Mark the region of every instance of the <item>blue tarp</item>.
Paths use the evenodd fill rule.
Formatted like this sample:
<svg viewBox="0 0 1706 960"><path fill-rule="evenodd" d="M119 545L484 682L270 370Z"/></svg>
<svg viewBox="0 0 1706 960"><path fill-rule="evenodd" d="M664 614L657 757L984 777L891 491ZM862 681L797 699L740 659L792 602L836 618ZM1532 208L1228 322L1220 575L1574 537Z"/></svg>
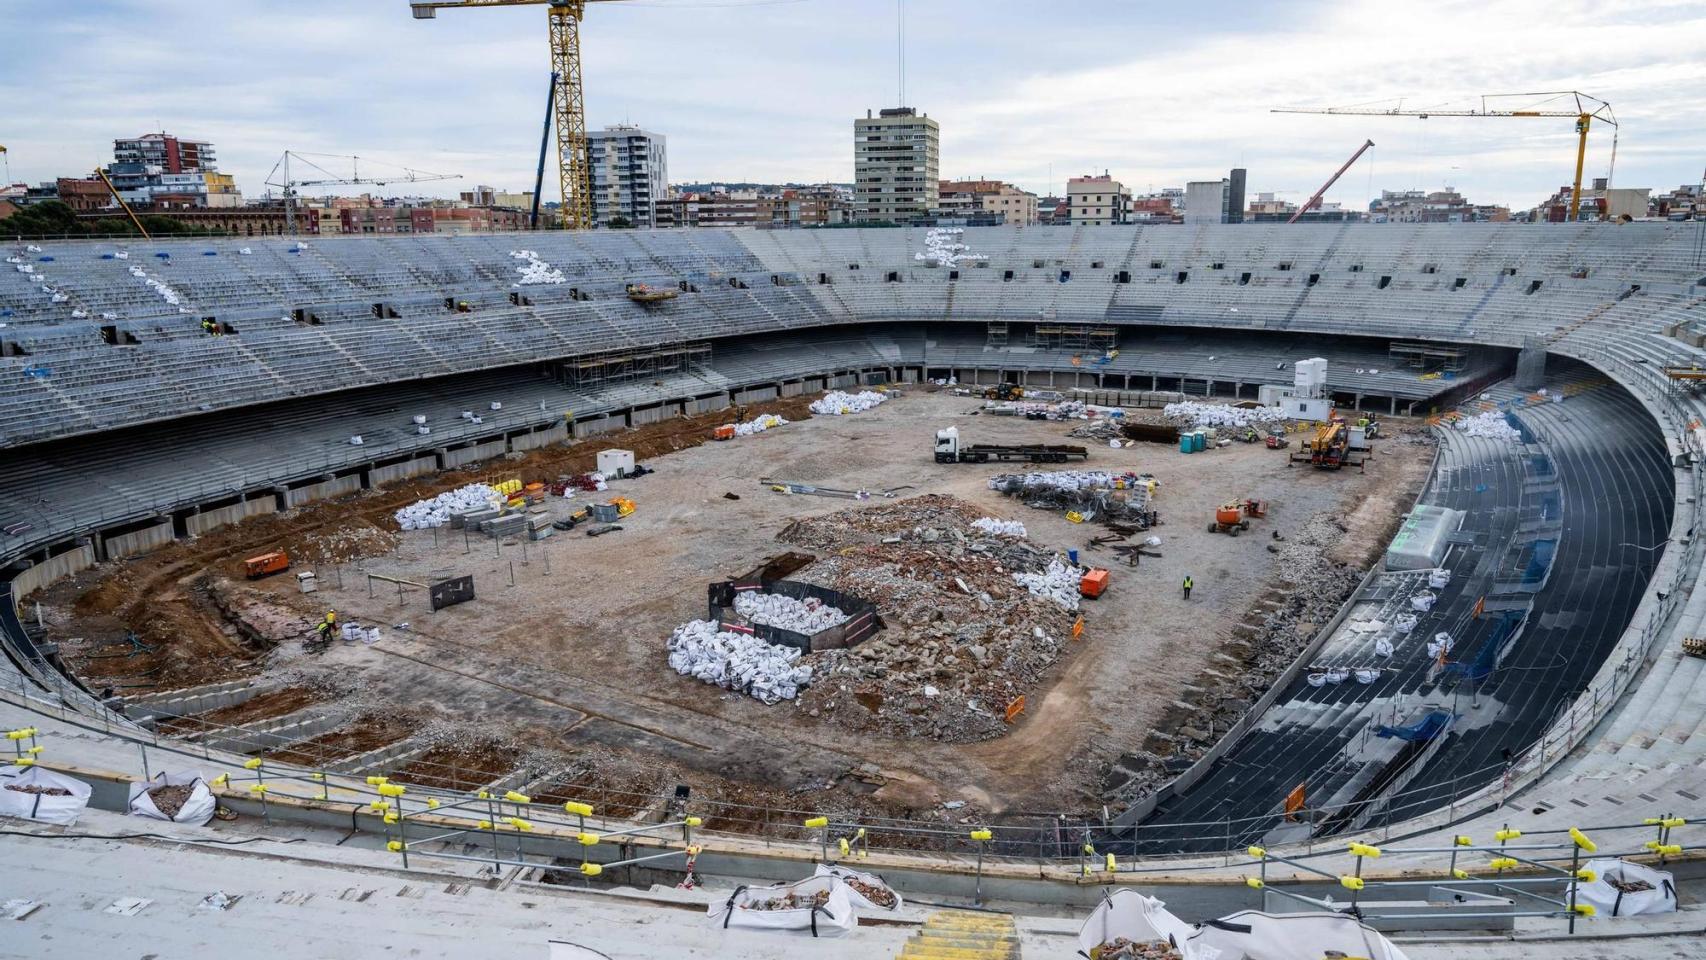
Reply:
<svg viewBox="0 0 1706 960"><path fill-rule="evenodd" d="M1431 712L1412 725L1396 727L1384 725L1377 726L1376 735L1382 738L1396 738L1411 742L1425 742L1437 736L1448 726L1453 716L1447 711L1440 710Z"/></svg>

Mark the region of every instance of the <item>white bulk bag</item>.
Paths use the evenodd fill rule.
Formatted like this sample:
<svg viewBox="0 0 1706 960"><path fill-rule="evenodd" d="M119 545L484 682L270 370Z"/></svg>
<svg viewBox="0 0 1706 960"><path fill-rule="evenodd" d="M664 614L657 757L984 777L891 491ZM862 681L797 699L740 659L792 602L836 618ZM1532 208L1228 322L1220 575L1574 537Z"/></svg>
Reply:
<svg viewBox="0 0 1706 960"><path fill-rule="evenodd" d="M903 905L903 897L878 874L857 871L843 866L819 863L816 867L814 875L835 877L844 881L847 894L856 909L862 909L889 912L897 912ZM893 898L893 902L886 906L873 901L853 885L845 881L853 881L885 891Z"/></svg>
<svg viewBox="0 0 1706 960"><path fill-rule="evenodd" d="M1594 905L1597 917L1625 917L1643 914L1674 912L1678 907L1672 873L1617 859L1595 859L1586 863L1585 868L1596 874L1593 883L1574 884L1577 903ZM1651 889L1627 892L1618 889L1611 881L1623 883L1644 882Z"/></svg>
<svg viewBox="0 0 1706 960"><path fill-rule="evenodd" d="M708 917L724 929L737 927L806 933L813 937L838 937L848 934L857 924L857 917L846 885L833 876L815 876L790 884L780 884L763 887L738 886L725 901L710 903ZM755 909L754 905L795 895L811 898L822 891L829 895L822 906L771 910Z"/></svg>
<svg viewBox="0 0 1706 960"><path fill-rule="evenodd" d="M0 768L0 816L21 818L41 822L72 825L88 804L92 788L86 783L38 766ZM67 791L68 795L58 796L32 792L14 788L57 789Z"/></svg>
<svg viewBox="0 0 1706 960"><path fill-rule="evenodd" d="M129 814L146 818L204 825L212 819L218 804L202 777L193 771L162 772L144 783L131 783L129 793ZM174 816L169 817L159 810L148 792L154 789L169 786L192 786L191 793Z"/></svg>
<svg viewBox="0 0 1706 960"><path fill-rule="evenodd" d="M1407 956L1380 933L1349 916L1329 913L1270 915L1255 911L1243 911L1203 924L1189 942L1203 954L1221 960L1316 960L1333 955L1381 960L1407 960Z"/></svg>
<svg viewBox="0 0 1706 960"><path fill-rule="evenodd" d="M1090 957L1094 949L1120 938L1136 942L1166 941L1172 944L1184 960L1200 960L1212 956L1194 948L1189 941L1193 931L1191 926L1165 910L1163 901L1143 895L1131 890L1121 890L1104 898L1082 926L1078 939L1080 957Z"/></svg>

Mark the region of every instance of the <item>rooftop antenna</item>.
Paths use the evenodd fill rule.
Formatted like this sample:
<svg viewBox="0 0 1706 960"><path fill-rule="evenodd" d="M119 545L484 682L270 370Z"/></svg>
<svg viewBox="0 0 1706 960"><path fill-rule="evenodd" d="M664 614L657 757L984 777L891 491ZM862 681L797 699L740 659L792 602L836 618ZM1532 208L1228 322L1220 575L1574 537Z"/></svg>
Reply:
<svg viewBox="0 0 1706 960"><path fill-rule="evenodd" d="M897 0L897 39L898 61L898 91L899 99L897 106L904 107L906 103L905 72L905 0Z"/></svg>

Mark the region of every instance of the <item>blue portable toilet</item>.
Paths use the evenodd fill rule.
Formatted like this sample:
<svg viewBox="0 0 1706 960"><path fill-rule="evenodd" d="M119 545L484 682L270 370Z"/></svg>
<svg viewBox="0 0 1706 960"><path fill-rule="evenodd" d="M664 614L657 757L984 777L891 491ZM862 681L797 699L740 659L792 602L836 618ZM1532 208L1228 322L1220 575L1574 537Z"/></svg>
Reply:
<svg viewBox="0 0 1706 960"><path fill-rule="evenodd" d="M1069 562L1075 566L1078 564L1078 549L1069 549L1068 553L1069 555Z"/></svg>
<svg viewBox="0 0 1706 960"><path fill-rule="evenodd" d="M1201 452L1206 450L1207 446L1207 435L1205 430L1198 430L1193 432L1193 448L1195 452Z"/></svg>
<svg viewBox="0 0 1706 960"><path fill-rule="evenodd" d="M1181 453L1188 454L1194 452L1194 435L1190 433L1181 433L1179 437L1180 442L1179 447Z"/></svg>

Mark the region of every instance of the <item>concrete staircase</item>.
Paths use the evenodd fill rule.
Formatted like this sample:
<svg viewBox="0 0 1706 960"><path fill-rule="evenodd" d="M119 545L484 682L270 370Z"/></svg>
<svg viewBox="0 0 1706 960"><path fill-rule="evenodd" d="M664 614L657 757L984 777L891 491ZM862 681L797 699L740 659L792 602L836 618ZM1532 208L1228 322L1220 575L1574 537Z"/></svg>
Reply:
<svg viewBox="0 0 1706 960"><path fill-rule="evenodd" d="M942 910L931 914L926 920L922 929L904 944L899 955L900 960L1018 960L1020 953L1019 939L1014 921L1010 915L967 911Z"/></svg>

